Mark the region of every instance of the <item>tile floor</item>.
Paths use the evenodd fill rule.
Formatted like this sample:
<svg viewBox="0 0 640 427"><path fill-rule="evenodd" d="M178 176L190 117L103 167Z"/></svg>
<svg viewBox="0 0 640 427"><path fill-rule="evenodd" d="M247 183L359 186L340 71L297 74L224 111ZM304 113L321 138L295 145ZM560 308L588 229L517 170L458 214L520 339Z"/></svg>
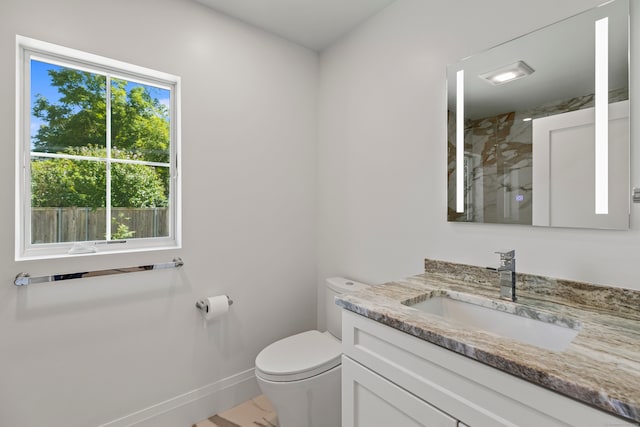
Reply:
<svg viewBox="0 0 640 427"><path fill-rule="evenodd" d="M276 413L271 404L263 394L253 399L243 403L235 407L194 424L192 427L278 427L278 422Z"/></svg>

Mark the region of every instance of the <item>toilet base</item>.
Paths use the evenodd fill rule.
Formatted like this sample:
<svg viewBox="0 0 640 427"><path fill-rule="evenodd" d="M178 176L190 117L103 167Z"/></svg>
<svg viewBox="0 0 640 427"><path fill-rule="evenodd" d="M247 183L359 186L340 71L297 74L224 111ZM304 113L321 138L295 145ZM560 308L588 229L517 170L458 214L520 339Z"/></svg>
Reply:
<svg viewBox="0 0 640 427"><path fill-rule="evenodd" d="M277 382L264 379L260 377L260 372L256 369L256 377L260 388L276 409L280 427L341 427L341 366L339 365L329 370L310 378L295 381Z"/></svg>

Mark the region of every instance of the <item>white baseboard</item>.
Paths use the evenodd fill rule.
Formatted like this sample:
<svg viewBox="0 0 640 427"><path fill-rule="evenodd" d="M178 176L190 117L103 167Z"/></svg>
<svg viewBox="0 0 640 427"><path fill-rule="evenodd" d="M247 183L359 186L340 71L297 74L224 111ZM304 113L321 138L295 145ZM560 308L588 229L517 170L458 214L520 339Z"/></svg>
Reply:
<svg viewBox="0 0 640 427"><path fill-rule="evenodd" d="M258 396L260 392L253 368L175 397L102 425L99 427L187 427L218 412L228 409L254 397Z"/></svg>

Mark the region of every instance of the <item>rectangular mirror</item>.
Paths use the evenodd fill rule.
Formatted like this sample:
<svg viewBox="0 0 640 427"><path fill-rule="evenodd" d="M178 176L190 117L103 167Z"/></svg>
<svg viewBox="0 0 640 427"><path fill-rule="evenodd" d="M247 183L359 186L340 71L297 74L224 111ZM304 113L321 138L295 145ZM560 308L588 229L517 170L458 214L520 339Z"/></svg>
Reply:
<svg viewBox="0 0 640 427"><path fill-rule="evenodd" d="M448 118L448 221L518 224L541 226L622 229L629 228L630 182L629 161L629 0L614 0L447 66Z"/></svg>

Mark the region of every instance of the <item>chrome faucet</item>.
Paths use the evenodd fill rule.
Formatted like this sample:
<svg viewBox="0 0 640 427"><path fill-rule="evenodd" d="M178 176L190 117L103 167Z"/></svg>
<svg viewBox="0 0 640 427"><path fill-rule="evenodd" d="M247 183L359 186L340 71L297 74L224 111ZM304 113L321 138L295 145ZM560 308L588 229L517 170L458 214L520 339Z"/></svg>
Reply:
<svg viewBox="0 0 640 427"><path fill-rule="evenodd" d="M516 280L515 257L515 249L503 252L494 252L500 255L500 265L497 269L499 275L500 285L500 298L510 300L514 302L517 300L516 293Z"/></svg>

